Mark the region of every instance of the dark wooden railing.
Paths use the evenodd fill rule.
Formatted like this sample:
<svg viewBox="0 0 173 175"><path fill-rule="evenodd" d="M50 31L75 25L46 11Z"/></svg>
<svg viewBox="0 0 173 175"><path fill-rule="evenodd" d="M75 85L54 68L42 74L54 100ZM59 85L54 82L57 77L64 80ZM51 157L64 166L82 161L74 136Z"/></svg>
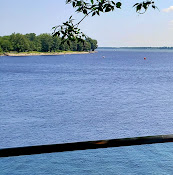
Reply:
<svg viewBox="0 0 173 175"><path fill-rule="evenodd" d="M134 145L153 144L158 143L173 142L173 134L171 135L166 135L148 136L142 137L126 138L118 139L104 140L90 141L82 142L68 143L58 144L44 145L32 146L22 147L10 148L0 149L0 157L8 157L25 155L29 155L46 153L61 152L68 151L83 150L90 149L107 148L111 147L130 146Z"/></svg>

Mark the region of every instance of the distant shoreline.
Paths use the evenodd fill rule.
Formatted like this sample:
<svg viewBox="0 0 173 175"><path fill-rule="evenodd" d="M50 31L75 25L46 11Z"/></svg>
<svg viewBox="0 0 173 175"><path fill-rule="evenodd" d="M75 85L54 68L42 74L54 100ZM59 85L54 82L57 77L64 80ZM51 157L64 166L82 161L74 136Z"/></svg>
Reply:
<svg viewBox="0 0 173 175"><path fill-rule="evenodd" d="M78 54L85 54L96 53L96 51L88 51L90 52L82 51L63 51L61 52L23 52L19 53L21 52L17 53L4 53L0 55L1 56L40 56L38 55L42 56L46 56L47 54L47 56L51 55L49 56L54 55L63 55Z"/></svg>
<svg viewBox="0 0 173 175"><path fill-rule="evenodd" d="M159 50L157 49L162 50L173 50L173 47L99 47L96 49L137 49L135 50L140 49L153 50L157 50L155 49Z"/></svg>

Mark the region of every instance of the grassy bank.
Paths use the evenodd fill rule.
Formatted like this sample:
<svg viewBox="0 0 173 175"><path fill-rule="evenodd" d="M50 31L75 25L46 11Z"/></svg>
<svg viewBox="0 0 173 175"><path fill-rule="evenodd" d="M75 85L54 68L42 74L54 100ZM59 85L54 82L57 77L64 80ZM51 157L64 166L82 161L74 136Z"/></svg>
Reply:
<svg viewBox="0 0 173 175"><path fill-rule="evenodd" d="M93 53L95 52L91 52L77 51L66 51L52 52L42 52L33 51L29 52L21 52L17 53L19 52L14 52L0 53L0 55L9 56L26 56L41 55L57 55L72 54L84 54Z"/></svg>

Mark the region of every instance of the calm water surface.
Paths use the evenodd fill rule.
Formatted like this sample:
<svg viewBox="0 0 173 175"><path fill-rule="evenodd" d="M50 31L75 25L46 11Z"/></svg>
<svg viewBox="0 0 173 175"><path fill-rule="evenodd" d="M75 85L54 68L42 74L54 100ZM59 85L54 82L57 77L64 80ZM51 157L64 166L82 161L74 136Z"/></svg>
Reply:
<svg viewBox="0 0 173 175"><path fill-rule="evenodd" d="M80 55L42 56L18 57L0 57L0 148L57 143L128 137L151 135L168 134L173 133L173 53L169 52L131 51L100 51L95 54ZM0 166L2 170L2 174L36 174L66 174L171 174L173 167L172 143L167 144L162 144L94 150L70 152L57 154L50 154L0 159Z"/></svg>

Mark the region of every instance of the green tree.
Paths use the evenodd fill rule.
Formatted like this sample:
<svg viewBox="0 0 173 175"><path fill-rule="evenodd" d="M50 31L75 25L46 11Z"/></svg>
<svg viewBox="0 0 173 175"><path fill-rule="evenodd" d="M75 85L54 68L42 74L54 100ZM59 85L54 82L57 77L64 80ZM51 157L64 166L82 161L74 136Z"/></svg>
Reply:
<svg viewBox="0 0 173 175"><path fill-rule="evenodd" d="M0 37L0 44L1 50L5 51L3 52L15 51L19 52L30 51L37 51L42 52L57 51L62 50L69 51L67 50L76 51L86 51L93 50L97 47L95 43L97 43L97 41L90 38L88 38L83 42L75 40L74 41L68 40L61 42L62 40L63 39L57 36L53 37L51 36L53 35L47 34L45 33L38 36L37 37L35 33L30 33L23 35L18 33L16 34L14 33L9 36L6 36Z"/></svg>
<svg viewBox="0 0 173 175"><path fill-rule="evenodd" d="M58 36L54 36L56 37L53 37L53 41L51 50L53 51L57 51L60 50L60 46L61 40Z"/></svg>
<svg viewBox="0 0 173 175"><path fill-rule="evenodd" d="M70 46L66 41L64 44L64 50L66 51L70 50Z"/></svg>
<svg viewBox="0 0 173 175"><path fill-rule="evenodd" d="M10 41L12 45L14 51L20 52L24 52L29 50L29 41L24 35L17 33L18 34L12 33L14 34L10 35Z"/></svg>
<svg viewBox="0 0 173 175"><path fill-rule="evenodd" d="M2 40L1 45L2 50L5 52L11 51L12 49L12 45L10 41L8 40Z"/></svg>
<svg viewBox="0 0 173 175"><path fill-rule="evenodd" d="M63 42L61 42L59 49L65 51L66 51L70 50L70 44L71 43L67 44L67 41Z"/></svg>
<svg viewBox="0 0 173 175"><path fill-rule="evenodd" d="M35 41L36 39L36 34L34 33L28 33L24 35L26 36L25 37L29 39L31 41Z"/></svg>
<svg viewBox="0 0 173 175"><path fill-rule="evenodd" d="M39 51L46 52L50 52L52 49L53 43L53 39L51 35L49 34L43 33L45 34L42 34L37 37L39 40L41 44L41 50Z"/></svg>
<svg viewBox="0 0 173 175"><path fill-rule="evenodd" d="M83 43L82 42L78 42L77 45L77 51L83 51Z"/></svg>
<svg viewBox="0 0 173 175"><path fill-rule="evenodd" d="M3 51L0 45L0 53L4 52Z"/></svg>
<svg viewBox="0 0 173 175"><path fill-rule="evenodd" d="M76 40L74 41L69 42L71 43L70 46L70 50L75 51L77 51L77 41Z"/></svg>
<svg viewBox="0 0 173 175"><path fill-rule="evenodd" d="M36 51L40 52L42 48L41 42L38 36L37 36L35 40L33 41L34 47L34 51Z"/></svg>
<svg viewBox="0 0 173 175"><path fill-rule="evenodd" d="M91 45L91 50L94 51L97 47L97 40L94 40L88 37L87 39L86 37L86 41L88 41Z"/></svg>
<svg viewBox="0 0 173 175"><path fill-rule="evenodd" d="M85 41L83 45L83 49L84 51L88 51L92 50L91 45L91 43L87 41ZM95 47L95 49L96 49L96 48Z"/></svg>
<svg viewBox="0 0 173 175"><path fill-rule="evenodd" d="M0 43L1 49L5 52L7 52L12 50L12 45L10 41L9 40L10 37L8 36L2 36L4 37L0 37Z"/></svg>
<svg viewBox="0 0 173 175"><path fill-rule="evenodd" d="M27 33L26 35L25 33L25 37L29 40L29 51L37 51L36 40L36 34L34 33Z"/></svg>

